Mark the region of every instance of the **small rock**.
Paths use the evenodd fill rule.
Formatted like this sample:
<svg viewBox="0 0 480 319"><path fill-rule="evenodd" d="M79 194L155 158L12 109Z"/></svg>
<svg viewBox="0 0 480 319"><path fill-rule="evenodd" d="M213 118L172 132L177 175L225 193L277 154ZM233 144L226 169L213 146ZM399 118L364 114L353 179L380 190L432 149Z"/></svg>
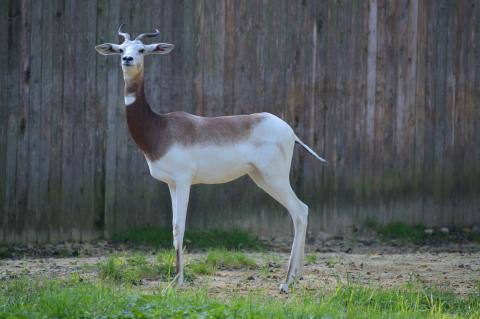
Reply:
<svg viewBox="0 0 480 319"><path fill-rule="evenodd" d="M434 230L429 228L430 229L425 229L425 234L430 235L432 235L434 232Z"/></svg>

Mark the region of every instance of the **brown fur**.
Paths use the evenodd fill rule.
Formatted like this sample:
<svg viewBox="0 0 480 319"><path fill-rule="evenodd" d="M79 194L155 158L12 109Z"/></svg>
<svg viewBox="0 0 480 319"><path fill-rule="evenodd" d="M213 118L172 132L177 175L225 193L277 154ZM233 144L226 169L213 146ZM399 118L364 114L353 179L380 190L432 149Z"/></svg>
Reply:
<svg viewBox="0 0 480 319"><path fill-rule="evenodd" d="M135 81L131 81L130 84L125 86L125 94L130 94L135 93L136 99L131 105L127 106L127 121L130 133L138 146L146 155L152 161L160 158L167 152L169 148L175 144L186 146L201 144L217 144L230 143L247 138L256 124L264 118L262 114L257 114L230 116L214 117L213 118L196 116L185 112L174 112L166 114L159 114L153 111L146 100L144 93L143 77L140 75Z"/></svg>

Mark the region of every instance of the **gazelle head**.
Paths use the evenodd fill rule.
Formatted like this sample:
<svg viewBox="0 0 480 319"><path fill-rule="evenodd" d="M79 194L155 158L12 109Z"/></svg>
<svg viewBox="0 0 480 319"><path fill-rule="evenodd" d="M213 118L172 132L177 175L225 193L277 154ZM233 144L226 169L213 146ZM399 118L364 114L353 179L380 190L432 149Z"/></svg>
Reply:
<svg viewBox="0 0 480 319"><path fill-rule="evenodd" d="M141 41L143 38L156 37L160 35L158 28L154 33L143 33L139 35L132 41L129 34L122 31L124 24L121 24L118 30L118 34L124 38L124 42L121 44L106 43L96 46L95 48L101 55L114 55L116 54L121 56L121 66L126 77L133 77L143 72L144 58L145 55L156 54L167 54L174 49L174 45L166 43L145 44Z"/></svg>

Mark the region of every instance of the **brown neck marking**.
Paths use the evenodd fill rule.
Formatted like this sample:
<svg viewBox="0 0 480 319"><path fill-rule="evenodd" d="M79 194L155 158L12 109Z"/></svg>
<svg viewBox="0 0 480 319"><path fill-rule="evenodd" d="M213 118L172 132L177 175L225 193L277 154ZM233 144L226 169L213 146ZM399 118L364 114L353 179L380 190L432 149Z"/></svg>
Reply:
<svg viewBox="0 0 480 319"><path fill-rule="evenodd" d="M154 160L160 157L165 153L169 146L169 140L163 133L166 127L166 122L162 115L156 113L152 110L145 97L143 72L140 72L137 76L129 78L125 78L125 97L134 97L134 102L126 106L126 112L128 128L133 139L137 145L141 150L150 160Z"/></svg>

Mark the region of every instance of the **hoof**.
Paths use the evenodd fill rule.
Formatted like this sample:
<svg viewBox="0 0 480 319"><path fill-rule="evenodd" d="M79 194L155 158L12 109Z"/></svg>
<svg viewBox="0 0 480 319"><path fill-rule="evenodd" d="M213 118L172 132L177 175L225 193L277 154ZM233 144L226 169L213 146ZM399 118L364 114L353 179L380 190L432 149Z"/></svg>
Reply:
<svg viewBox="0 0 480 319"><path fill-rule="evenodd" d="M280 285L279 290L280 288L280 293L288 293L288 284L284 283Z"/></svg>

